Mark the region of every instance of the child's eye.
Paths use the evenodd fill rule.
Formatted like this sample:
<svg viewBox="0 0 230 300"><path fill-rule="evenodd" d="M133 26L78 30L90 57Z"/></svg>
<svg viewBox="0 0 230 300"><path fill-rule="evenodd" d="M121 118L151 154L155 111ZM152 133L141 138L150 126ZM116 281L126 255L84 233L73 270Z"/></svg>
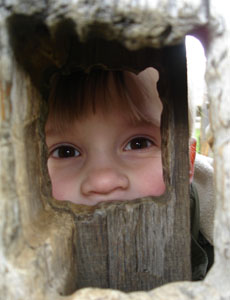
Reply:
<svg viewBox="0 0 230 300"><path fill-rule="evenodd" d="M80 156L80 152L75 148L72 146L64 145L56 148L51 152L51 156L55 158L67 158Z"/></svg>
<svg viewBox="0 0 230 300"><path fill-rule="evenodd" d="M128 143L125 147L124 150L128 151L129 150L138 150L146 148L148 148L154 145L153 141L150 140L150 139L143 137L136 137L138 138L134 138L130 141Z"/></svg>

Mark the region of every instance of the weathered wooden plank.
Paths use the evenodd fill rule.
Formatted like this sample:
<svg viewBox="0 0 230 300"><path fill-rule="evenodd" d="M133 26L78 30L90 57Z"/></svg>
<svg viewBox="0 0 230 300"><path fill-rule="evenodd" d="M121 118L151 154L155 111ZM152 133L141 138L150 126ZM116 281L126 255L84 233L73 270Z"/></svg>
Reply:
<svg viewBox="0 0 230 300"><path fill-rule="evenodd" d="M164 85L160 84L160 88L163 99L167 107L164 111L162 130L165 149L163 151L165 166L165 171L168 185L166 194L158 199L138 200L134 202L116 203L100 206L93 212L85 216L76 214L76 245L78 278L77 283L78 288L90 286L112 288L125 291L148 290L168 282L180 280L189 280L191 275L190 264L189 200L188 175L188 139L187 108L186 67L184 45L162 50L160 63L162 69ZM168 88L161 89L166 84Z"/></svg>
<svg viewBox="0 0 230 300"><path fill-rule="evenodd" d="M175 202L170 199L170 204L165 203L165 197L160 197L157 202L149 199L138 201L132 204L128 203L111 204L103 206L95 211L93 215L84 217L83 219L76 216L77 233L76 238L77 267L79 273L78 277L77 286L80 287L95 286L108 287L126 291L147 290L160 285L166 282L177 280L189 279L190 273L189 257L187 257L187 265L183 264L182 254L185 257L184 248L175 241L174 232L174 219L172 215Z"/></svg>

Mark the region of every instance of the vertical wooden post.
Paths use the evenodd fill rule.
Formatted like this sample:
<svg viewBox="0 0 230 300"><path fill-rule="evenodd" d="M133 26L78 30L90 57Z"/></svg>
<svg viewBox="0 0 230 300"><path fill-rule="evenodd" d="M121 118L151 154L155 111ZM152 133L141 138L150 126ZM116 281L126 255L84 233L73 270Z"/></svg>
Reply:
<svg viewBox="0 0 230 300"><path fill-rule="evenodd" d="M168 282L191 279L190 253L189 184L188 176L189 172L188 151L187 100L186 62L184 45L162 49L160 64L164 72L160 76L160 91L165 105L162 128L163 138L163 158L167 184L167 190L164 196L126 202L100 205L90 214L75 214L76 234L75 244L77 257L77 287L80 288L88 286L119 289L125 291L148 290ZM166 85L161 84L162 80Z"/></svg>

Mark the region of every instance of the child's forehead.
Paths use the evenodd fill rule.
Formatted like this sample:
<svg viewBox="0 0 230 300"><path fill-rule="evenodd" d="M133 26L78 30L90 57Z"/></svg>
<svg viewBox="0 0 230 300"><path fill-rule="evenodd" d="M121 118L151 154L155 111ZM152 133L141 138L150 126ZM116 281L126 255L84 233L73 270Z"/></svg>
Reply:
<svg viewBox="0 0 230 300"><path fill-rule="evenodd" d="M145 69L137 74L129 71L123 71L124 79L124 83L122 86L118 86L116 83L113 72L110 73L107 84L109 89L109 96L112 103L115 102L113 98L121 98L125 95L119 92L119 88L120 88L126 91L126 96L128 92L128 94L131 99L131 101L135 103L140 110L146 106L153 111L154 110L160 116L163 108L161 100L160 100L157 88L157 82L159 78L158 71L152 67L150 67ZM103 92L100 87L97 91L99 98ZM123 101L115 101L121 105L125 99L120 99Z"/></svg>
<svg viewBox="0 0 230 300"><path fill-rule="evenodd" d="M158 93L157 86L157 82L159 78L157 70L151 67L149 67L137 75L130 72L126 72L125 75L126 84L129 90L130 95L134 100L137 104L138 109L144 113L147 119L151 122L156 123L156 125L160 125L161 115L163 108L163 106Z"/></svg>
<svg viewBox="0 0 230 300"><path fill-rule="evenodd" d="M148 67L137 74L128 71L124 71L125 77L127 78L131 78L133 79L137 86L144 86L149 89L152 90L153 88L156 84L159 79L159 74L157 70L152 67Z"/></svg>

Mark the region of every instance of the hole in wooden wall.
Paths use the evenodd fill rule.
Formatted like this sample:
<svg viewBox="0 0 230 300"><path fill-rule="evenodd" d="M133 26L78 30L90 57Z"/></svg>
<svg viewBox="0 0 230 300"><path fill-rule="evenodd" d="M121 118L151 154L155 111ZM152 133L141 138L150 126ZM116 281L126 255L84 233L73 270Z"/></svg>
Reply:
<svg viewBox="0 0 230 300"><path fill-rule="evenodd" d="M90 68L96 65L100 68L114 70L126 70L135 77L135 73L141 72L146 68L150 66L157 68L161 68L160 57L160 50L148 48L136 51L129 51L115 41L107 41L99 37L95 33L91 33L89 40L84 43L80 42L75 32L73 23L69 20L65 20L61 22L51 31L45 26L39 18L16 15L9 20L9 27L12 47L19 65L24 68L31 78L32 82L41 94L44 99L47 100L50 88L52 78L54 74L64 78L68 78L69 74L82 70L87 73ZM140 93L139 98L145 93L148 88L149 84L146 84L144 88ZM135 92L132 92L132 88L130 85L129 90L129 98L133 97ZM64 103L63 108L68 106L66 96L63 100ZM161 106L157 98L157 108L160 114ZM157 191L155 194L159 195L163 193L163 188L161 188L162 192ZM158 97L153 87L154 99ZM136 198L144 195L133 195L132 198ZM129 77L126 81L136 80ZM154 78L153 86L158 81ZM144 196L149 196L154 195L154 192ZM154 73L153 77L159 76ZM20 26L20 31L16 30ZM141 81L144 82L143 75ZM120 78L120 82L125 79Z"/></svg>

